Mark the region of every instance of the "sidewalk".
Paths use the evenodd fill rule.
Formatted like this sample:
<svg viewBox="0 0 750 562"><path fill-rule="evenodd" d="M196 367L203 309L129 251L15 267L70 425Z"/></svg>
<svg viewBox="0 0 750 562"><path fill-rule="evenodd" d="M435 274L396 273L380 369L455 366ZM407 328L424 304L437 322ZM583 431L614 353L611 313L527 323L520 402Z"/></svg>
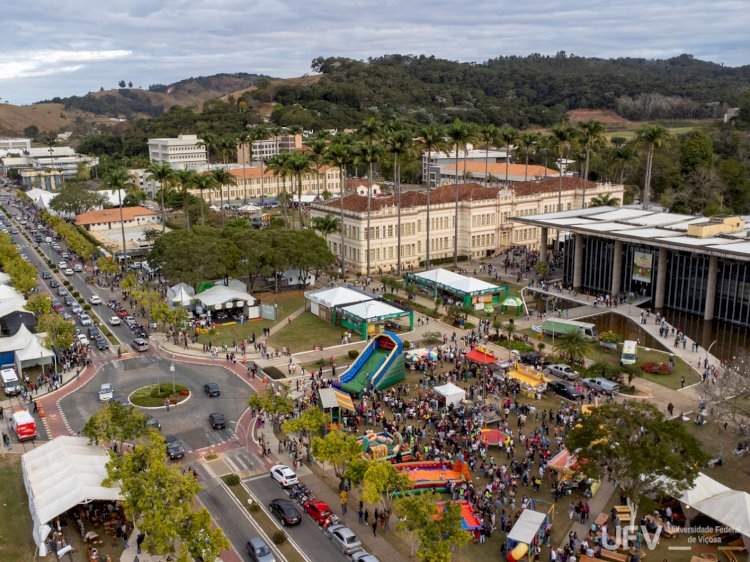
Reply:
<svg viewBox="0 0 750 562"><path fill-rule="evenodd" d="M601 512L605 512L607 506L610 502L616 490L612 482L606 476L602 478L601 483L596 492L588 502L590 509L589 518L589 522L585 523L581 523L574 517L573 522L568 532L576 532L579 542L586 538L593 522ZM567 510L568 506L564 504L562 498L558 506L560 517L567 517ZM562 541L561 546L568 544L567 535Z"/></svg>

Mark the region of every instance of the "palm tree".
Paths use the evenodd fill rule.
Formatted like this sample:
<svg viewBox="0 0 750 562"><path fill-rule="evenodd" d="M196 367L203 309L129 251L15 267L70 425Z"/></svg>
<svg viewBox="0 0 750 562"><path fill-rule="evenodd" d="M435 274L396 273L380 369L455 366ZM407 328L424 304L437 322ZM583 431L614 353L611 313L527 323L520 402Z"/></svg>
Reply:
<svg viewBox="0 0 750 562"><path fill-rule="evenodd" d="M279 178L281 178L284 192L286 194L286 177L288 176L289 172L287 163L290 155L289 153L283 153L271 157L266 164L269 171L271 171L276 178L276 196L282 205L282 213L285 228L288 228L287 213L287 198L285 195L282 199L279 187Z"/></svg>
<svg viewBox="0 0 750 562"><path fill-rule="evenodd" d="M222 194L224 186L236 186L237 184L236 180L232 174L225 168L216 168L210 172L216 183L216 186L219 191L220 197L220 201L222 206L221 215L222 227L224 223L223 200L223 196ZM228 191L228 204L229 202L229 189Z"/></svg>
<svg viewBox="0 0 750 562"><path fill-rule="evenodd" d="M146 169L148 175L147 179L151 181L157 181L160 185L160 206L162 229L163 233L165 230L165 206L164 201L165 191L167 191L173 186L177 179L175 171L169 164L153 162L151 162Z"/></svg>
<svg viewBox="0 0 750 562"><path fill-rule="evenodd" d="M327 214L322 217L317 217L313 219L313 228L321 233L321 234L326 240L329 235L336 232L339 232L340 228L339 220L330 214Z"/></svg>
<svg viewBox="0 0 750 562"><path fill-rule="evenodd" d="M246 144L248 147L248 161L252 161L252 144L254 139L253 132L246 130L239 133L234 137L237 144L238 149L243 149ZM246 163L243 157L242 170L243 168L243 204L247 204L247 186Z"/></svg>
<svg viewBox="0 0 750 562"><path fill-rule="evenodd" d="M562 190L564 170L564 163L567 159L568 153L575 138L576 132L574 128L567 123L561 123L552 127L551 132L552 142L558 154L559 182L558 200L557 211L562 211Z"/></svg>
<svg viewBox="0 0 750 562"><path fill-rule="evenodd" d="M379 160L382 152L381 146L366 141L360 143L356 148L354 152L356 165L367 165L368 169L367 217L366 226L366 275L370 279L371 267L371 220L372 180L373 170L373 164Z"/></svg>
<svg viewBox="0 0 750 562"><path fill-rule="evenodd" d="M459 150L463 149L466 155L466 146L473 139L473 134L470 126L456 118L453 123L446 129L446 134L455 147L455 160L456 164L455 187L455 201L453 261L454 267L458 267L458 243L459 209L459 193L458 168Z"/></svg>
<svg viewBox="0 0 750 562"><path fill-rule="evenodd" d="M312 173L313 167L313 163L310 157L307 153L302 153L297 152L290 153L290 157L287 162L287 167L291 176L296 179L297 197L297 202L299 218L299 228L304 229L304 222L302 202L303 183L302 179L304 175Z"/></svg>
<svg viewBox="0 0 750 562"><path fill-rule="evenodd" d="M647 148L647 154L646 171L644 184L643 203L643 209L648 209L650 205L650 190L652 175L653 157L655 149L661 147L673 137L664 126L657 124L648 124L641 127L636 133L636 145Z"/></svg>
<svg viewBox="0 0 750 562"><path fill-rule="evenodd" d="M500 130L499 135L500 140L505 144L506 148L505 182L507 186L508 182L510 157L510 146L516 142L518 138L518 133L513 127L506 127Z"/></svg>
<svg viewBox="0 0 750 562"><path fill-rule="evenodd" d="M195 186L198 175L196 171L191 169L185 169L176 172L177 179L176 182L180 187L180 191L183 197L183 203L187 230L189 231L191 227L189 213L189 204L190 190ZM201 200L201 205L204 203Z"/></svg>
<svg viewBox="0 0 750 562"><path fill-rule="evenodd" d="M591 343L579 332L577 331L558 338L555 342L554 348L556 352L564 356L567 355L570 359L571 363L576 363L581 362L585 355L591 349Z"/></svg>
<svg viewBox="0 0 750 562"><path fill-rule="evenodd" d="M478 137L485 145L485 162L484 185L488 186L488 155L490 147L499 141L499 130L494 124L488 124L481 127L478 131Z"/></svg>
<svg viewBox="0 0 750 562"><path fill-rule="evenodd" d="M124 270L127 271L127 259L123 205L122 192L124 191L128 194L132 194L139 190L132 180L132 177L126 169L122 168L114 168L103 179L103 183L106 188L110 189L113 193L117 193L120 212L120 216L122 240L123 262Z"/></svg>
<svg viewBox="0 0 750 562"><path fill-rule="evenodd" d="M315 167L317 176L316 179L316 197L320 199L320 171L321 167L325 162L325 156L328 144L323 138L316 138L309 142L308 145L311 149L310 153L310 157ZM327 187L327 181L324 185L324 191Z"/></svg>
<svg viewBox="0 0 750 562"><path fill-rule="evenodd" d="M205 133L201 135L201 138L197 144L197 146L206 148L207 156L207 164L209 171L210 169L211 154L216 151L219 141L219 137L212 133Z"/></svg>
<svg viewBox="0 0 750 562"><path fill-rule="evenodd" d="M523 152L525 159L525 168L524 181L528 181L528 172L529 158L530 154L534 152L540 141L540 135L535 132L524 132L518 136L516 143L518 148Z"/></svg>
<svg viewBox="0 0 750 562"><path fill-rule="evenodd" d="M349 137L341 136L335 143L329 146L326 155L326 159L329 164L339 167L340 173L340 223L341 245L340 251L341 269L342 279L345 274L345 245L344 212L344 203L346 179L346 169L351 160L351 147Z"/></svg>
<svg viewBox="0 0 750 562"><path fill-rule="evenodd" d="M257 141L266 140L270 135L269 129L263 125L256 125L251 130L252 142ZM260 198L262 202L264 199L264 159L261 155L259 159L260 167Z"/></svg>
<svg viewBox="0 0 750 562"><path fill-rule="evenodd" d="M604 124L598 121L592 120L590 121L582 122L578 124L578 135L583 145L585 152L585 164L583 178L582 199L582 208L586 208L586 183L589 178L589 165L591 152L593 148L606 142L604 135L605 128Z"/></svg>
<svg viewBox="0 0 750 562"><path fill-rule="evenodd" d="M619 184L623 186L625 172L627 168L637 160L637 155L632 143L627 143L615 147L611 155L613 161L619 170Z"/></svg>
<svg viewBox="0 0 750 562"><path fill-rule="evenodd" d="M192 187L198 190L200 195L200 201L201 223L205 225L204 207L205 207L204 191L211 191L220 187L211 173L204 173L202 174L197 174L194 178Z"/></svg>
<svg viewBox="0 0 750 562"><path fill-rule="evenodd" d="M433 150L442 151L447 151L447 144L445 140L444 131L439 127L433 124L430 124L419 131L422 147L427 151L426 204L426 243L425 266L428 270L430 263L430 250L431 246L430 231L430 195L432 186L430 184L430 170L431 154Z"/></svg>
<svg viewBox="0 0 750 562"><path fill-rule="evenodd" d="M593 197L590 202L590 207L613 206L619 206L620 200L612 195L610 194L606 193Z"/></svg>
<svg viewBox="0 0 750 562"><path fill-rule="evenodd" d="M411 132L405 129L397 129L388 133L384 140L384 150L393 156L393 171L394 183L397 199L397 273L400 278L402 269L401 256L401 179L400 159L409 154L412 150L413 138Z"/></svg>

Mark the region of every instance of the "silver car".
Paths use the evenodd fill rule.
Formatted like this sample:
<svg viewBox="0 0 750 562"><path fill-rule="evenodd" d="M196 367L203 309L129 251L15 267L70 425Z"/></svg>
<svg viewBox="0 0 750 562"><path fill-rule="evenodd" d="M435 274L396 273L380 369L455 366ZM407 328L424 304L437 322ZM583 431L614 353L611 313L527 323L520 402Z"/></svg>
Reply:
<svg viewBox="0 0 750 562"><path fill-rule="evenodd" d="M548 375L553 375L566 380L574 380L579 377L579 373L570 366L566 364L554 364L548 366L543 372Z"/></svg>
<svg viewBox="0 0 750 562"><path fill-rule="evenodd" d="M276 558L266 542L260 537L255 537L246 542L246 552L254 562L276 562Z"/></svg>
<svg viewBox="0 0 750 562"><path fill-rule="evenodd" d="M362 544L353 531L347 527L343 527L335 530L330 534L330 537L335 546L343 553L348 555L362 548Z"/></svg>

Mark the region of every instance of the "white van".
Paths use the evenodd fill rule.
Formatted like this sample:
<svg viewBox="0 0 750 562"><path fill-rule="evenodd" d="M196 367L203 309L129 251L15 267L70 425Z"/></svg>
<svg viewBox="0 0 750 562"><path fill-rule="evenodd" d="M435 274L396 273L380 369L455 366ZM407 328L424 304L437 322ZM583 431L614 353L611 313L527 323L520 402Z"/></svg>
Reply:
<svg viewBox="0 0 750 562"><path fill-rule="evenodd" d="M623 343L623 347L621 357L621 365L632 365L636 363L637 353L637 342L632 340L627 340Z"/></svg>
<svg viewBox="0 0 750 562"><path fill-rule="evenodd" d="M2 380L2 384L4 392L8 396L18 395L20 393L21 389L17 375L13 368L5 368L0 371L0 377Z"/></svg>

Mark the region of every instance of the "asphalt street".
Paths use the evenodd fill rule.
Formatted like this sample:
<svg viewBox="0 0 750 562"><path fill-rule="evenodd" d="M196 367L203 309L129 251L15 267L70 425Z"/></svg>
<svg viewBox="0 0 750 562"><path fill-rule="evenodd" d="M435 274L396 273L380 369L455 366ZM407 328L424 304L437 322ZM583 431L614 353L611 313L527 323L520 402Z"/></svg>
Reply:
<svg viewBox="0 0 750 562"><path fill-rule="evenodd" d="M300 506L299 510L302 514L302 522L298 526L284 527L290 538L294 541L301 551L306 553L312 560L341 561L350 559L340 552L322 532L321 528L306 514ZM261 503L269 516L268 505L275 498L289 499L288 494L282 488L272 481L269 475L265 475L254 478L243 480L243 484Z"/></svg>
<svg viewBox="0 0 750 562"><path fill-rule="evenodd" d="M156 417L161 422L163 434L173 434L182 440L189 452L226 441L234 437L232 421L237 421L246 408L251 391L247 383L228 370L217 366L193 365L179 362L174 364L174 379L176 383L186 385L191 391L191 397L181 405L172 406L168 412L164 407L158 408L139 409ZM120 360L104 365L92 379L78 391L60 400L60 405L73 431L80 431L87 421L102 405L98 398L98 391L102 383L113 383L115 394L126 398L136 389L148 384L172 381L171 361L148 354ZM208 417L211 412L224 413L228 427L223 430L214 430L209 426ZM216 382L221 390L221 396L210 398L202 391L205 382Z"/></svg>

